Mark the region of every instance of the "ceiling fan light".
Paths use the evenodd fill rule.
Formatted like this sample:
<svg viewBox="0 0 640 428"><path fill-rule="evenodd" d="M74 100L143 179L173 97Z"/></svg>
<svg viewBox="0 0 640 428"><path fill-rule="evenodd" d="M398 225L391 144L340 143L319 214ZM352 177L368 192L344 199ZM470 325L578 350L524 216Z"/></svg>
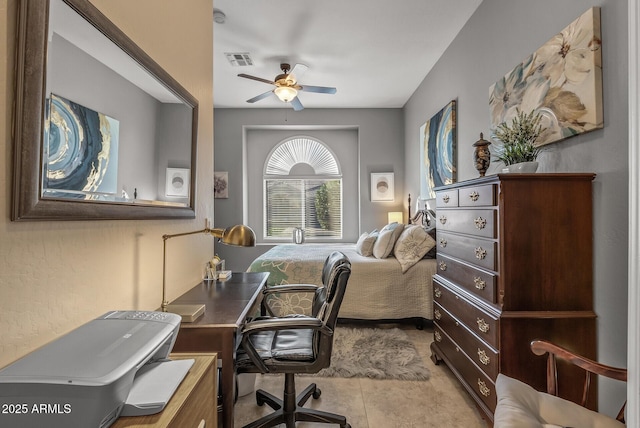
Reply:
<svg viewBox="0 0 640 428"><path fill-rule="evenodd" d="M297 90L294 88L286 86L278 86L274 91L274 92L279 99L283 102L291 102L297 95Z"/></svg>

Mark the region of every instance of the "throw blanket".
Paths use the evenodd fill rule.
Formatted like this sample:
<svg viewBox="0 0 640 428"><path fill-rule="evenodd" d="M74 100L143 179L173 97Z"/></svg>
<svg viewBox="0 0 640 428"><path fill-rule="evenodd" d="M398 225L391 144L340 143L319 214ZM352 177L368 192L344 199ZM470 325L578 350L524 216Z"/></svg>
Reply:
<svg viewBox="0 0 640 428"><path fill-rule="evenodd" d="M309 244L287 244L274 247L253 261L248 270L252 272L265 271L270 273L267 285L292 284L307 283L321 285L322 268L327 257L332 251L341 251L351 260L352 272L340 311L340 318L374 320L392 320L417 317L428 319L433 319L432 285L431 278L436 272L436 263L434 259L423 259L403 274L399 262L393 257L382 259L361 256L355 249L355 245ZM301 293L280 296L270 303L279 315L294 313L309 313L311 305L311 296Z"/></svg>

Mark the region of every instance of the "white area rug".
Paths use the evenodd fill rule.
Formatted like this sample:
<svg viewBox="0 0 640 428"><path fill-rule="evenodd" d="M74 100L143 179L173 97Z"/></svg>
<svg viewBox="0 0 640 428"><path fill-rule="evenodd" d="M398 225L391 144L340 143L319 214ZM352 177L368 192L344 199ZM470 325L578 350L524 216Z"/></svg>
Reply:
<svg viewBox="0 0 640 428"><path fill-rule="evenodd" d="M422 359L404 331L396 328L390 329L383 329L336 327L331 362L331 367L322 370L314 376L333 377L365 377L377 379L418 380L429 380L430 373Z"/></svg>

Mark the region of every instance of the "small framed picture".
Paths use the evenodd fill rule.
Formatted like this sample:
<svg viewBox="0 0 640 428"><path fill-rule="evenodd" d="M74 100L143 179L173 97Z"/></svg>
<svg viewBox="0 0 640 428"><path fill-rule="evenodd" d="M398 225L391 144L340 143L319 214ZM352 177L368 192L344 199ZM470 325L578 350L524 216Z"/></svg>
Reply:
<svg viewBox="0 0 640 428"><path fill-rule="evenodd" d="M214 198L228 198L228 172L214 172Z"/></svg>
<svg viewBox="0 0 640 428"><path fill-rule="evenodd" d="M371 201L394 201L394 173L390 172L388 173L371 173Z"/></svg>
<svg viewBox="0 0 640 428"><path fill-rule="evenodd" d="M182 168L166 168L166 187L165 194L169 197L189 197L190 169Z"/></svg>

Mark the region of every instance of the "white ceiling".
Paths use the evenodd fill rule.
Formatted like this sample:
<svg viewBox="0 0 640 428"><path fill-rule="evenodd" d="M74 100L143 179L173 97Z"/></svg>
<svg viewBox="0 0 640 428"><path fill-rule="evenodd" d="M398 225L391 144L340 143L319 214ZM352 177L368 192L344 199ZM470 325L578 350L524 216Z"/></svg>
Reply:
<svg viewBox="0 0 640 428"><path fill-rule="evenodd" d="M388 0L214 0L214 7L226 14L226 23L214 25L214 107L239 108L261 108L290 107L272 96L250 105L246 100L274 88L269 84L236 77L240 72L271 80L280 72L280 63L302 63L310 67L299 80L300 84L337 87L336 95L303 92L298 96L305 108L399 108L403 106L482 1L478 0L400 0L392 3ZM233 67L224 56L228 53L248 52L253 60L253 67Z"/></svg>

